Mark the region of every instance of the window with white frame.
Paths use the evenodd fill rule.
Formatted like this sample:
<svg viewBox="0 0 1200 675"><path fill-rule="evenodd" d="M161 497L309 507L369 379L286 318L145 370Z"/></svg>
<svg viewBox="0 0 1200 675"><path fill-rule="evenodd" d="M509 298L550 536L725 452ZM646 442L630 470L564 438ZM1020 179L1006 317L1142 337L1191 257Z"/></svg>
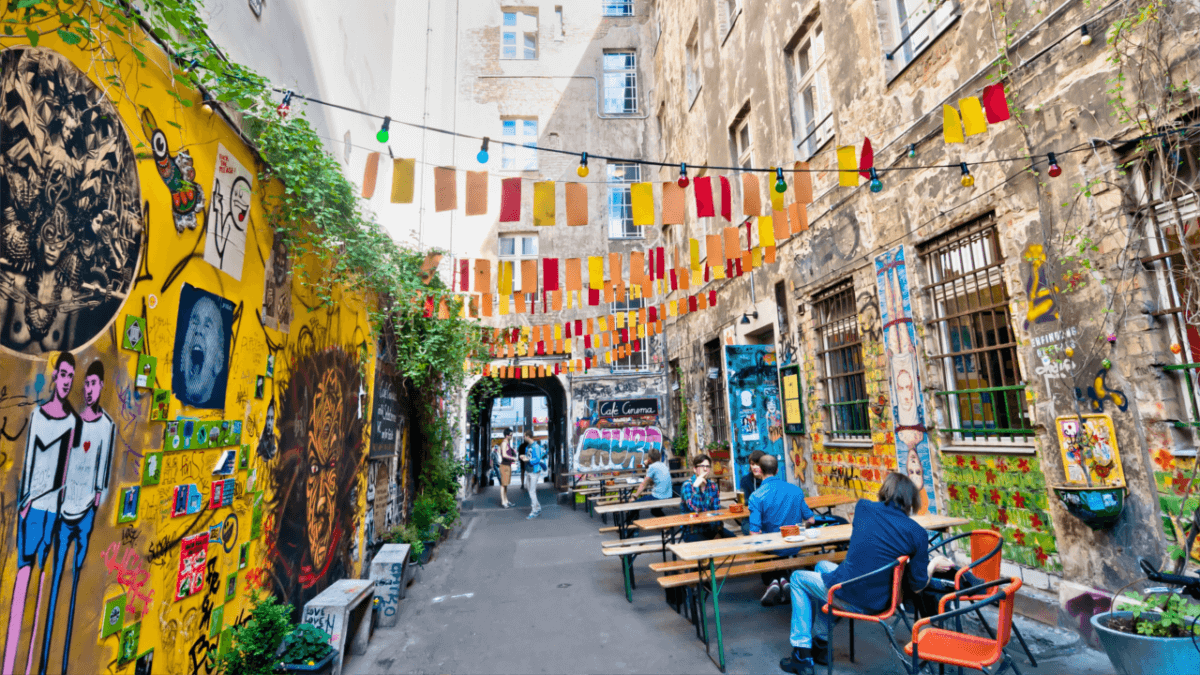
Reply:
<svg viewBox="0 0 1200 675"><path fill-rule="evenodd" d="M795 88L795 100L794 105L796 145L800 159L808 160L833 137L832 106L825 66L825 45L822 25L818 23L807 30L789 59Z"/></svg>
<svg viewBox="0 0 1200 675"><path fill-rule="evenodd" d="M637 100L638 93L637 88L636 53L631 51L607 51L603 55L604 85L603 100L604 112L610 114L619 114L636 113L638 109Z"/></svg>
<svg viewBox="0 0 1200 675"><path fill-rule="evenodd" d="M631 184L641 180L640 165L632 163L608 163L607 168L608 175L609 235L610 239L641 239L645 228L633 224L631 196Z"/></svg>
<svg viewBox="0 0 1200 675"><path fill-rule="evenodd" d="M700 62L699 41L698 22L693 28L686 46L686 66L685 81L687 89L687 99L690 108L698 95L702 85L700 74Z"/></svg>
<svg viewBox="0 0 1200 675"><path fill-rule="evenodd" d="M738 166L745 168L753 167L753 159L752 136L750 128L750 116L748 106L740 113L731 129L731 143Z"/></svg>
<svg viewBox="0 0 1200 675"><path fill-rule="evenodd" d="M630 16L634 15L634 0L603 0L602 9L603 16L615 17Z"/></svg>
<svg viewBox="0 0 1200 675"><path fill-rule="evenodd" d="M613 372L646 370L650 368L649 347L650 338L637 338L637 327L629 328L632 324L627 317L625 325L629 333L629 344L631 350L629 356L613 359L611 366ZM614 313L620 312L637 314L645 305L644 299L630 299L624 302L612 302L612 309ZM633 350L635 340L638 348Z"/></svg>
<svg viewBox="0 0 1200 675"><path fill-rule="evenodd" d="M501 59L536 60L538 56L538 17L535 11L503 11L503 23L501 53Z"/></svg>
<svg viewBox="0 0 1200 675"><path fill-rule="evenodd" d="M498 258L501 263L513 263L513 292L521 292L521 260L538 259L538 238L536 234L507 234L499 236Z"/></svg>
<svg viewBox="0 0 1200 675"><path fill-rule="evenodd" d="M890 34L884 41L885 56L894 63L897 71L912 61L930 45L936 37L950 25L960 12L956 0L877 0L888 14L888 26Z"/></svg>
<svg viewBox="0 0 1200 675"><path fill-rule="evenodd" d="M536 147L538 138L538 119L514 118L502 120L502 138L505 143L502 147L502 169L518 171L534 171L538 169L538 156Z"/></svg>
<svg viewBox="0 0 1200 675"><path fill-rule="evenodd" d="M727 38L736 22L742 10L742 0L718 0L718 27L720 36L722 43Z"/></svg>

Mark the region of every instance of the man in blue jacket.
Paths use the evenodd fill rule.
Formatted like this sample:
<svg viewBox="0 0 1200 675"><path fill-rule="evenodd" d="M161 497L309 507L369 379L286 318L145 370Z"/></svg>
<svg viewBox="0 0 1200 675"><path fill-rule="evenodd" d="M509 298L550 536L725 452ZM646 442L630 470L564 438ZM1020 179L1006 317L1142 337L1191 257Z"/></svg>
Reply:
<svg viewBox="0 0 1200 675"><path fill-rule="evenodd" d="M763 482L748 499L749 517L749 530L752 535L778 532L783 525L811 524L815 524L815 513L807 506L802 489L778 476L778 457L765 453L758 461L763 475ZM763 574L763 579L768 585L761 602L765 606L772 606L780 603L780 598L790 598L787 578L778 578L778 573ZM798 552L799 548L775 551L781 557L789 557Z"/></svg>
<svg viewBox="0 0 1200 675"><path fill-rule="evenodd" d="M527 470L523 474L522 478L531 500L531 512L526 518L530 519L538 517L541 511L541 506L537 494L538 485L542 482L544 475L548 468L546 453L541 444L537 442L530 432L526 430L524 437L527 444L524 454L520 456L521 461L526 463Z"/></svg>

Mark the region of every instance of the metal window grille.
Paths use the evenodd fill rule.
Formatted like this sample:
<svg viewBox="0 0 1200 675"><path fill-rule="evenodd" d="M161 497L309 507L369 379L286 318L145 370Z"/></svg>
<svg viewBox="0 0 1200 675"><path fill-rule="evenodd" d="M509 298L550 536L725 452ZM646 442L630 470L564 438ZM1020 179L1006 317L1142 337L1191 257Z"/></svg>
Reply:
<svg viewBox="0 0 1200 675"><path fill-rule="evenodd" d="M534 119L509 119L502 121L502 134L506 143L502 148L502 169L522 171L533 171L538 169L538 155L536 147L538 136L538 121Z"/></svg>
<svg viewBox="0 0 1200 675"><path fill-rule="evenodd" d="M720 340L712 340L704 345L704 359L706 368L705 379L708 398L708 418L712 426L714 442L728 442L730 438L728 416L726 407L725 382L722 365Z"/></svg>
<svg viewBox="0 0 1200 675"><path fill-rule="evenodd" d="M632 350L629 356L620 358L614 358L611 367L611 372L627 372L648 370L650 366L649 350L650 346L650 337L638 340L638 349ZM612 307L613 312L626 312L640 310L644 305L644 299L630 299L625 302L613 302ZM630 342L631 348L636 335L630 335ZM635 333L636 329L631 329L630 333ZM626 327L630 325L627 320Z"/></svg>
<svg viewBox="0 0 1200 675"><path fill-rule="evenodd" d="M640 165L628 163L609 163L607 167L609 186L609 238L614 239L639 239L644 238L643 227L633 225L631 195L631 184L640 181Z"/></svg>
<svg viewBox="0 0 1200 675"><path fill-rule="evenodd" d="M1153 275L1159 308L1153 315L1164 318L1171 343L1181 345L1180 354L1169 354L1170 363L1162 367L1176 382L1182 399L1176 427L1200 429L1200 316L1200 291L1193 278L1200 261L1200 203L1194 190L1200 170L1195 147L1183 147L1177 153L1179 163L1174 181L1161 180L1158 161L1145 161L1142 170L1132 172L1138 202L1142 205L1134 216L1147 241L1147 255L1140 260ZM1176 186L1174 191L1163 184Z"/></svg>
<svg viewBox="0 0 1200 675"><path fill-rule="evenodd" d="M604 0L602 10L603 16L634 16L634 4L633 0Z"/></svg>
<svg viewBox="0 0 1200 675"><path fill-rule="evenodd" d="M817 355L820 360L826 392L826 400L823 405L826 415L828 436L832 439L844 439L861 440L869 438L868 399L865 384L861 339L858 325L856 304L852 282L846 282L824 292L815 298L815 307L819 348Z"/></svg>
<svg viewBox="0 0 1200 675"><path fill-rule="evenodd" d="M636 54L632 51L621 51L603 53L604 85L604 113L637 113L637 94Z"/></svg>
<svg viewBox="0 0 1200 675"><path fill-rule="evenodd" d="M951 426L938 430L958 441L1005 443L1026 441L1034 434L1026 408L1025 387L1017 357L1017 341L1012 327L1007 290L1002 278L1003 259L1000 251L998 235L991 216L986 216L921 246L920 253L930 277L930 284L926 289L933 304L935 319L927 323L938 342L938 353L929 357L942 367L946 390L934 391Z"/></svg>

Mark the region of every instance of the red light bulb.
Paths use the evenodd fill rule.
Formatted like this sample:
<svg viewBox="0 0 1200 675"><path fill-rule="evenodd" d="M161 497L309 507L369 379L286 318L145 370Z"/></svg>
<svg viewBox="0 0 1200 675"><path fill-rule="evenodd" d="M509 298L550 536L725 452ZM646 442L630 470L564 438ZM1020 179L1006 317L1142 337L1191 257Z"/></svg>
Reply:
<svg viewBox="0 0 1200 675"><path fill-rule="evenodd" d="M686 188L689 186L690 182L689 178L685 175L681 175L676 183L682 188Z"/></svg>
<svg viewBox="0 0 1200 675"><path fill-rule="evenodd" d="M1061 167L1056 164L1049 166L1048 173L1050 177L1057 177L1061 175L1062 171Z"/></svg>

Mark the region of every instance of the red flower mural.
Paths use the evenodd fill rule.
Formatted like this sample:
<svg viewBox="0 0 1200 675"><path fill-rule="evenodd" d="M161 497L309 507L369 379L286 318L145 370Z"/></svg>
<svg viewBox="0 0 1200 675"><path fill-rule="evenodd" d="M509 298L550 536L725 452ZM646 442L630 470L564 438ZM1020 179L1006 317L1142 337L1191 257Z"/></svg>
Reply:
<svg viewBox="0 0 1200 675"><path fill-rule="evenodd" d="M973 457L970 460L970 465L972 469L976 471L980 470L980 466L978 462L977 458Z"/></svg>
<svg viewBox="0 0 1200 675"><path fill-rule="evenodd" d="M978 501L978 494L977 490L975 486L968 486L968 496L970 501L974 503Z"/></svg>
<svg viewBox="0 0 1200 675"><path fill-rule="evenodd" d="M995 489L990 490L989 498L993 504L998 505L1001 503L1001 494Z"/></svg>
<svg viewBox="0 0 1200 675"><path fill-rule="evenodd" d="M1159 449L1154 456L1154 463L1163 471L1170 471L1174 463L1174 458L1171 453L1164 449Z"/></svg>
<svg viewBox="0 0 1200 675"><path fill-rule="evenodd" d="M1014 538L1017 543L1021 545L1025 545L1025 540L1026 536L1024 532L1018 529L1014 533Z"/></svg>
<svg viewBox="0 0 1200 675"><path fill-rule="evenodd" d="M955 459L956 459L956 464L959 468L965 466L965 457L961 455L957 455Z"/></svg>
<svg viewBox="0 0 1200 675"><path fill-rule="evenodd" d="M1022 509L1025 508L1025 499L1023 493L1017 492L1013 494L1012 500L1015 506Z"/></svg>
<svg viewBox="0 0 1200 675"><path fill-rule="evenodd" d="M1181 496L1185 495L1190 481L1184 474L1182 470L1178 470L1172 480L1172 486L1175 493Z"/></svg>
<svg viewBox="0 0 1200 675"><path fill-rule="evenodd" d="M959 492L956 485L948 485L948 491L949 495L952 500L956 500L959 499Z"/></svg>
<svg viewBox="0 0 1200 675"><path fill-rule="evenodd" d="M1019 459L1018 462L1018 469L1023 473L1030 473L1031 468L1027 459Z"/></svg>
<svg viewBox="0 0 1200 675"><path fill-rule="evenodd" d="M996 465L997 471L1003 473L1008 471L1009 467L1007 462L1004 458L1000 458L996 460Z"/></svg>
<svg viewBox="0 0 1200 675"><path fill-rule="evenodd" d="M1044 564L1048 560L1049 556L1045 552L1039 544L1035 551L1037 560L1039 564Z"/></svg>
<svg viewBox="0 0 1200 675"><path fill-rule="evenodd" d="M1001 507L998 512L998 519L1001 524L1008 524L1008 518L1007 511L1005 507Z"/></svg>
<svg viewBox="0 0 1200 675"><path fill-rule="evenodd" d="M988 484L995 484L996 480L996 475L991 468L985 471L985 479Z"/></svg>
<svg viewBox="0 0 1200 675"><path fill-rule="evenodd" d="M1044 524L1038 515L1035 513L1031 515L1031 523L1033 527L1040 530Z"/></svg>

